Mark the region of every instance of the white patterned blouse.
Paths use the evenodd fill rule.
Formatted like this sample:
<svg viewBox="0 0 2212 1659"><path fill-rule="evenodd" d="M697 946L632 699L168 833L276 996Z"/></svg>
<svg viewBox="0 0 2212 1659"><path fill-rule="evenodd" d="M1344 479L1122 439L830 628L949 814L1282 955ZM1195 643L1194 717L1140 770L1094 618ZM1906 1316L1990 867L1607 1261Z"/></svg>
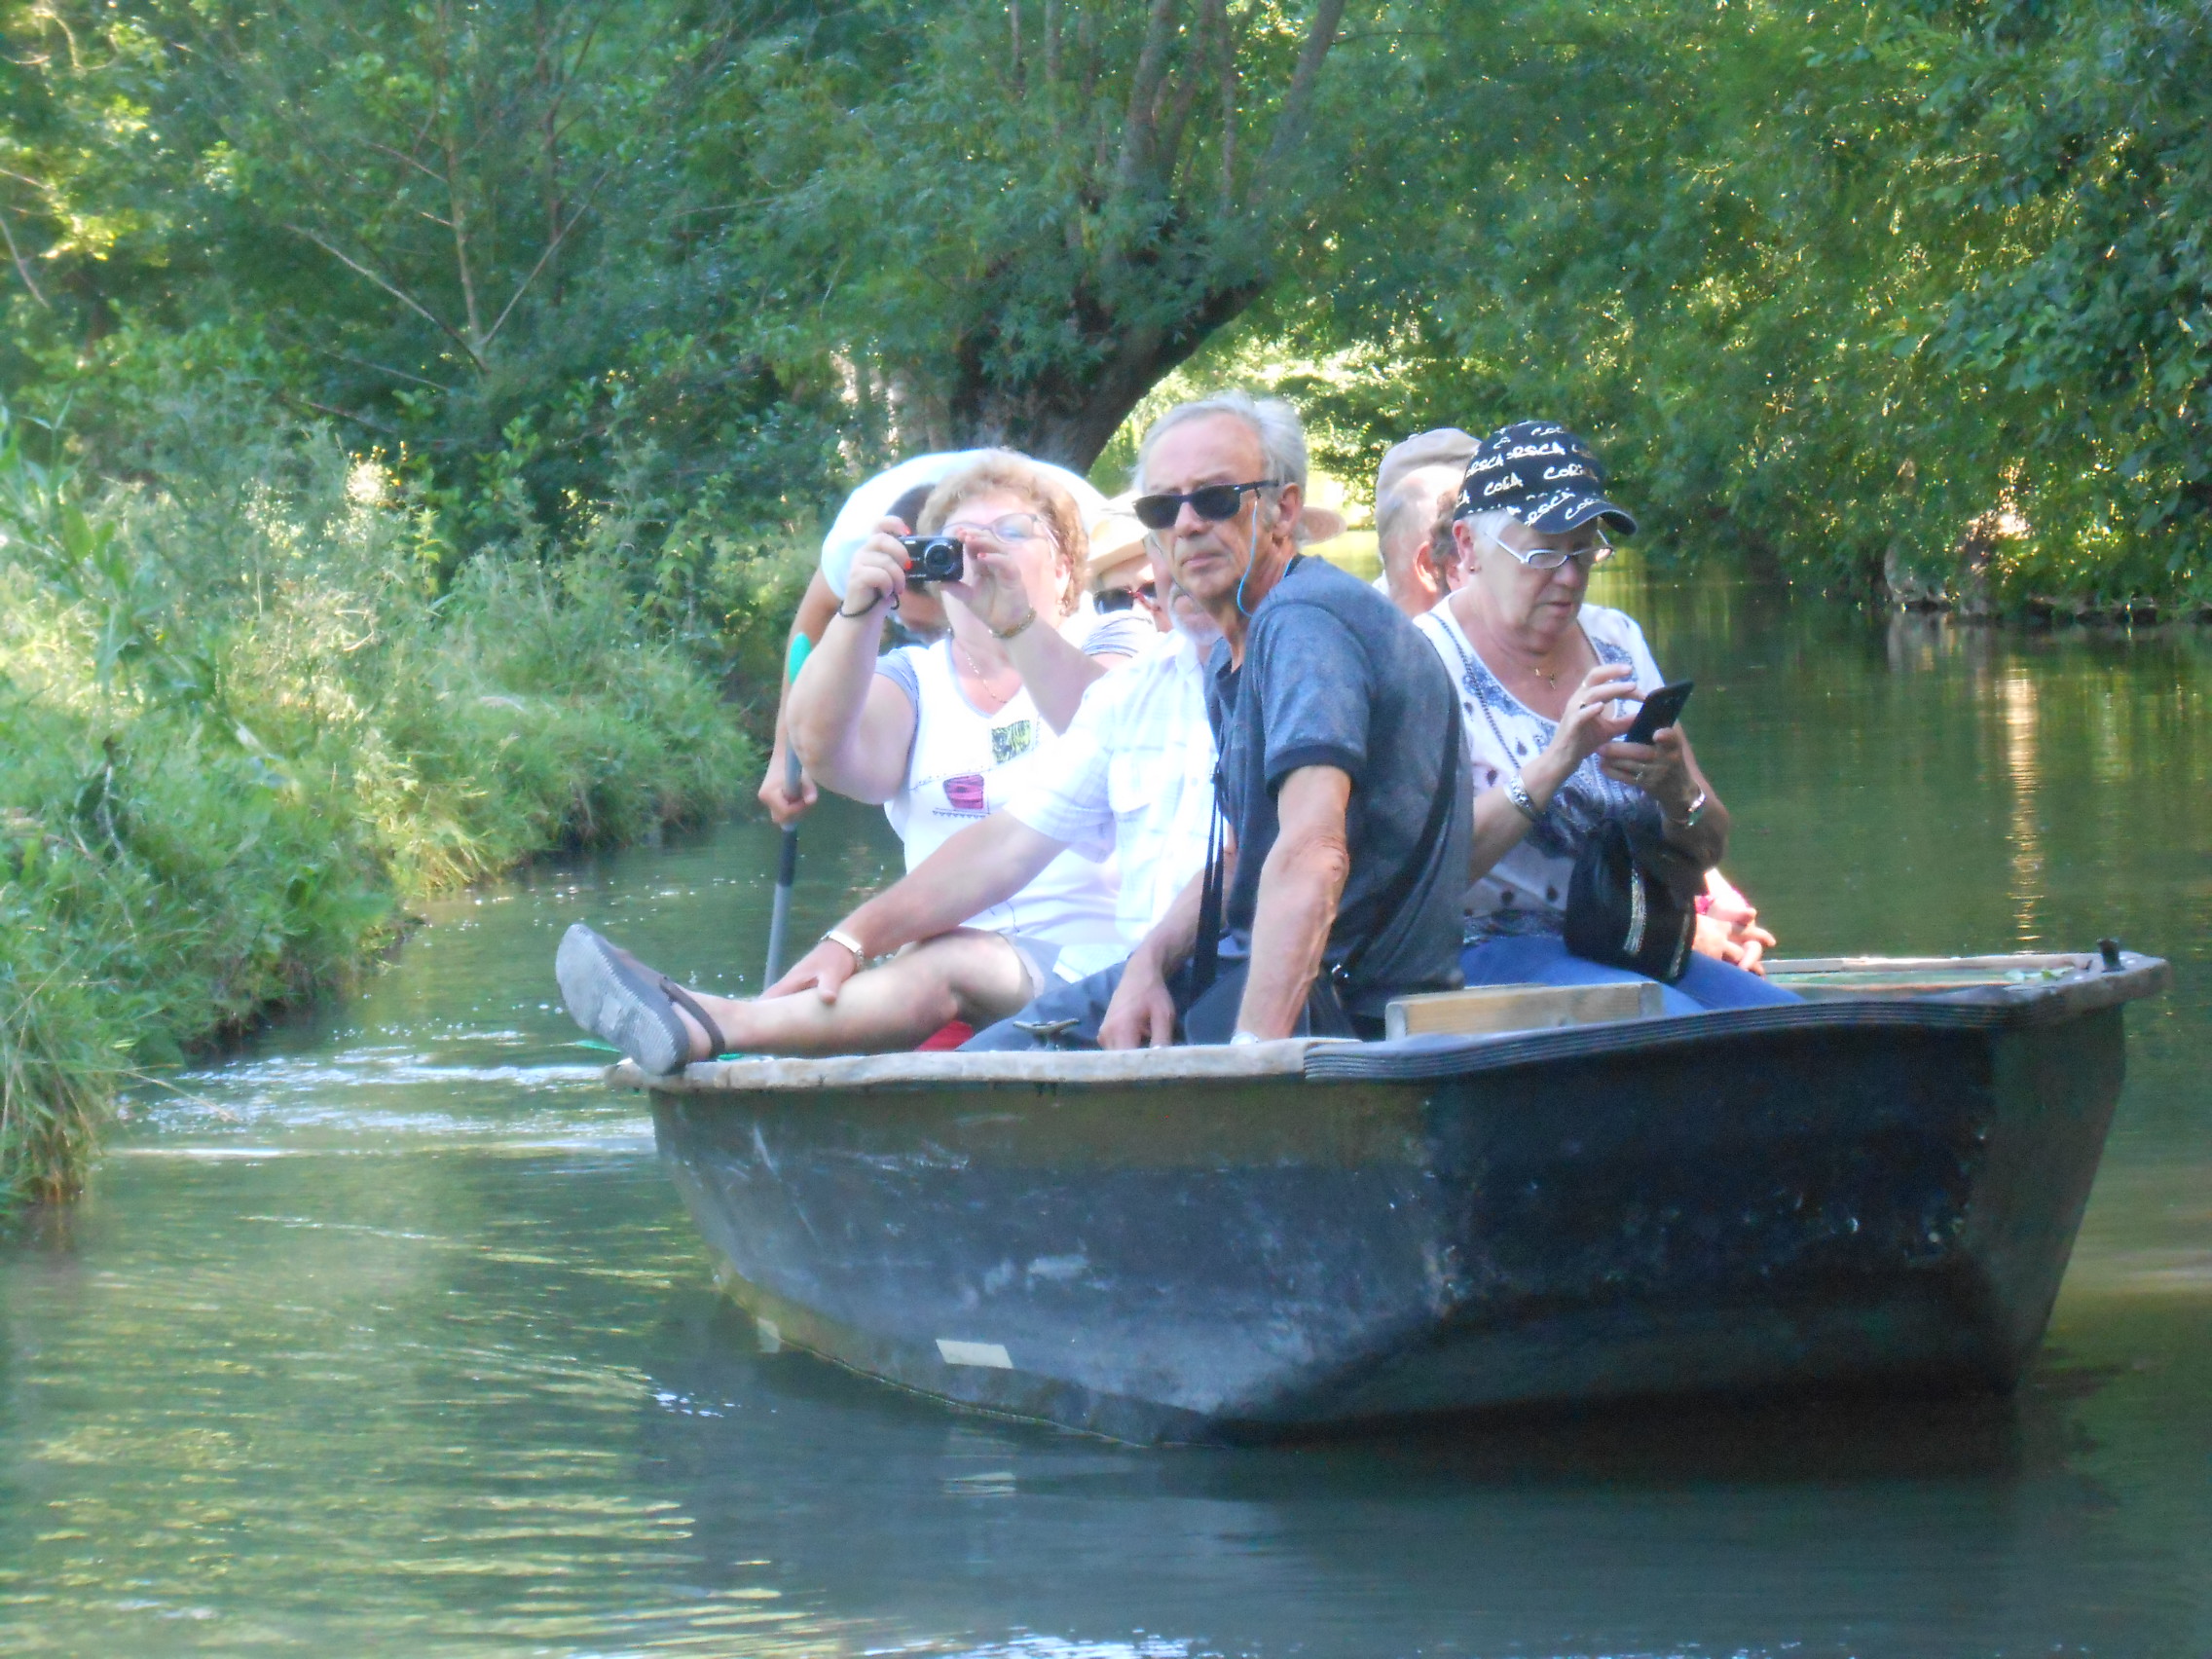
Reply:
<svg viewBox="0 0 2212 1659"><path fill-rule="evenodd" d="M1569 875L1583 843L1600 821L1608 816L1639 817L1656 828L1659 808L1644 793L1604 777L1594 755L1584 760L1549 803L1540 821L1467 891L1464 939L1469 944L1493 936L1561 933ZM1509 692L1482 660L1451 610L1449 598L1415 622L1444 662L1459 693L1463 723L1473 762L1473 789L1479 794L1542 753L1555 735L1557 723L1528 708ZM1637 623L1622 611L1586 603L1577 620L1600 661L1632 665L1638 690L1647 692L1665 682Z"/></svg>

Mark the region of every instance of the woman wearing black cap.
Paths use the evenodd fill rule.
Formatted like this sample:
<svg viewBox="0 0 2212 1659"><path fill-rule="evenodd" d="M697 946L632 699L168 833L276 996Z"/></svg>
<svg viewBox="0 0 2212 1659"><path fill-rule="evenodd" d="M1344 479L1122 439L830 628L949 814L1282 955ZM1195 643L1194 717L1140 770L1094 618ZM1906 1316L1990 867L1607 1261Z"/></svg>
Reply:
<svg viewBox="0 0 2212 1659"><path fill-rule="evenodd" d="M1467 984L1604 982L1641 976L1569 955L1563 939L1569 877L1591 833L1609 816L1639 821L1703 870L1716 866L1726 848L1729 820L1678 724L1665 728L1646 746L1618 741L1634 722L1633 703L1664 682L1637 623L1623 612L1585 603L1591 567L1610 555L1605 529L1633 535L1636 521L1603 495L1604 472L1588 444L1557 424L1522 422L1480 440L1463 478L1453 531L1467 582L1416 623L1444 661L1457 689L1475 772L1474 879L1467 896L1462 972ZM1670 1014L1797 1000L1739 967L1697 955L1662 998Z"/></svg>

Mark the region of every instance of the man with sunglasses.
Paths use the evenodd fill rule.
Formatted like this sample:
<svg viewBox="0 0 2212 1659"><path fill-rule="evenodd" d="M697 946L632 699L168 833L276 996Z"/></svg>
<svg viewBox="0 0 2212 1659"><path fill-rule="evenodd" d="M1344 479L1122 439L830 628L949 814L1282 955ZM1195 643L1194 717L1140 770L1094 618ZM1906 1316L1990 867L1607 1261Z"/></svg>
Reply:
<svg viewBox="0 0 2212 1659"><path fill-rule="evenodd" d="M1211 614L1223 635L1208 663L1207 711L1220 753L1221 849L1122 967L1050 993L966 1047L995 1049L1092 1040L1103 1047L1163 1046L1176 1041L1246 1043L1302 1034L1379 1035L1383 1003L1398 994L1454 987L1471 822L1468 773L1451 682L1402 613L1370 586L1300 551L1307 466L1303 428L1288 404L1229 391L1176 407L1156 421L1139 448L1137 516L1151 532L1156 564Z"/></svg>

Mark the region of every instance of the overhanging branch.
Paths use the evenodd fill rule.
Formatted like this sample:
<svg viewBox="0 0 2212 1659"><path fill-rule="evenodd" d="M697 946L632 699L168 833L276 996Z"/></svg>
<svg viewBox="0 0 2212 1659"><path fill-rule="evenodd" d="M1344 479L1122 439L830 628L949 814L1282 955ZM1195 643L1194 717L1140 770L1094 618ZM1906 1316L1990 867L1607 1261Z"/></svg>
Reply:
<svg viewBox="0 0 2212 1659"><path fill-rule="evenodd" d="M383 290L436 328L460 347L480 373L485 366L478 353L461 334L386 277L349 255L315 233L298 225L286 223L281 227L310 241Z"/></svg>
<svg viewBox="0 0 2212 1659"><path fill-rule="evenodd" d="M1320 0L1278 116L1254 193L1264 193L1306 135L1314 94L1323 63L1334 44L1346 6L1346 0Z"/></svg>

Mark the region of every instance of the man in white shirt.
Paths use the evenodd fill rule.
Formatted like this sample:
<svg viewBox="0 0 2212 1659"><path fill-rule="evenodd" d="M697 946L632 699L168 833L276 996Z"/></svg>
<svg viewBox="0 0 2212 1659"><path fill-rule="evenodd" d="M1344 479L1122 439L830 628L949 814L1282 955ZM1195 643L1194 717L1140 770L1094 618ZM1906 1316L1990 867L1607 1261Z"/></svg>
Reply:
<svg viewBox="0 0 2212 1659"><path fill-rule="evenodd" d="M951 929L1020 889L1065 849L1120 866L1118 959L1140 940L1203 863L1213 801L1214 744L1204 703L1204 662L1216 637L1210 617L1178 591L1170 599L1176 626L1150 653L1091 685L1068 730L1044 757L1026 789L1006 806L947 840L904 878L849 915L766 994L788 996L811 988L826 1001L866 993L861 964ZM1071 946L1050 967L1057 978L1072 982L1111 965Z"/></svg>

